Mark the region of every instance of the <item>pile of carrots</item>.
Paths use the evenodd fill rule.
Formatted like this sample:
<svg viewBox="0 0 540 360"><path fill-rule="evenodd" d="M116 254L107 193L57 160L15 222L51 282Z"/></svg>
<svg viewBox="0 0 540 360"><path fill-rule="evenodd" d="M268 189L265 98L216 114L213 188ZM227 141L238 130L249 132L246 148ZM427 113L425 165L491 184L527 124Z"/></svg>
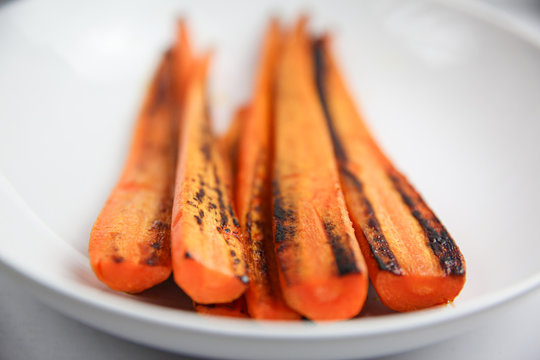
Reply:
<svg viewBox="0 0 540 360"><path fill-rule="evenodd" d="M312 38L307 31L306 19L302 17L292 29L284 30L276 19L271 21L264 37L252 98L248 104L239 108L227 133L218 137L212 130L207 93L207 73L211 55L195 56L185 22L180 20L175 44L164 56L149 89L138 119L128 158L120 178L93 226L89 244L90 263L97 277L114 290L132 293L141 292L173 276L176 283L193 301L196 312L262 319L290 320L306 318L318 321L347 319L359 314L365 302L370 280L383 304L396 311L409 311L448 303L458 295L465 283L465 263L461 252L448 232L414 188L383 153L373 139L347 90L331 51L331 37Z"/></svg>

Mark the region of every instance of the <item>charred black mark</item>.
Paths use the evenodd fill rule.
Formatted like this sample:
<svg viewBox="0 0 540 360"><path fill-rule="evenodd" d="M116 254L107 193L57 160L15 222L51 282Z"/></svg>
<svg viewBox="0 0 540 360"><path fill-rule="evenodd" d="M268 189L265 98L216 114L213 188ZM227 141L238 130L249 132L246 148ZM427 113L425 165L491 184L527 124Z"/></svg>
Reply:
<svg viewBox="0 0 540 360"><path fill-rule="evenodd" d="M185 252L184 257L186 259L191 259L192 257L190 253L189 252Z"/></svg>
<svg viewBox="0 0 540 360"><path fill-rule="evenodd" d="M217 198L219 207L220 221L221 227L223 228L227 227L229 220L227 213L228 210L226 205L225 205L223 192L221 189L221 182L217 174L217 170L215 164L214 165L213 169L216 186L214 189L217 195Z"/></svg>
<svg viewBox="0 0 540 360"><path fill-rule="evenodd" d="M194 216L194 217L199 225L202 225L202 220L199 216L195 215Z"/></svg>
<svg viewBox="0 0 540 360"><path fill-rule="evenodd" d="M337 158L340 163L345 162L348 160L345 150L334 126L330 113L325 91L326 89L326 67L323 49L323 45L321 40L317 40L313 45L313 53L315 73L315 77L318 95L321 103L326 121L332 141L335 153Z"/></svg>
<svg viewBox="0 0 540 360"><path fill-rule="evenodd" d="M205 192L204 188L201 187L197 193L195 195L194 200L198 201L200 203L202 202L205 196Z"/></svg>
<svg viewBox="0 0 540 360"><path fill-rule="evenodd" d="M151 230L160 231L164 231L169 229L169 224L162 221L158 219L157 219L153 221L151 228Z"/></svg>
<svg viewBox="0 0 540 360"><path fill-rule="evenodd" d="M124 261L124 257L118 255L114 255L113 254L112 259L115 263L122 263Z"/></svg>
<svg viewBox="0 0 540 360"><path fill-rule="evenodd" d="M383 233L379 222L376 216L372 206L369 200L364 193L362 182L357 178L343 166L340 166L341 175L355 188L363 209L361 229L370 247L372 253L378 264L380 270L388 271L396 275L402 275L402 270Z"/></svg>
<svg viewBox="0 0 540 360"><path fill-rule="evenodd" d="M153 239L150 239L150 246L153 250L151 251L152 255L145 261L142 262L152 266L156 264L160 257L156 254L166 247L170 240L170 224L161 220L157 219L152 222L151 230ZM141 251L147 251L141 244ZM153 258L157 257L157 259Z"/></svg>
<svg viewBox="0 0 540 360"><path fill-rule="evenodd" d="M395 189L400 193L403 201L410 210L412 215L417 221L426 235L429 245L433 252L439 259L442 270L448 275L465 275L464 261L460 251L452 238L440 221L430 209L421 197L408 182L405 178L397 174L389 173L388 176L393 184Z"/></svg>
<svg viewBox="0 0 540 360"><path fill-rule="evenodd" d="M329 240L338 270L338 274L342 276L353 273L360 273L360 271L356 265L356 260L352 249L347 244L349 238L348 234L345 234L345 240L340 233L335 231L335 224L327 220L323 219L323 226L328 239Z"/></svg>
<svg viewBox="0 0 540 360"><path fill-rule="evenodd" d="M274 233L274 244L276 247L276 252L279 259L281 253L292 247L298 246L293 240L297 233L296 224L297 220L295 212L291 205L284 202L278 181L274 179L272 183L274 205L273 203ZM286 282L290 282L287 275L290 264L281 258L278 264L284 277Z"/></svg>
<svg viewBox="0 0 540 360"><path fill-rule="evenodd" d="M275 230L275 240L277 244L281 243L286 240L295 236L296 232L296 227L293 223L297 220L294 211L291 209L286 209L281 194L277 180L273 182L274 202L274 208Z"/></svg>
<svg viewBox="0 0 540 360"><path fill-rule="evenodd" d="M233 208L231 204L229 204L228 207L228 212L231 218L232 218L233 224L237 227L241 226L240 225L234 213Z"/></svg>
<svg viewBox="0 0 540 360"><path fill-rule="evenodd" d="M146 261L146 264L150 266L155 266L160 265L161 261L161 260L158 254L154 252Z"/></svg>
<svg viewBox="0 0 540 360"><path fill-rule="evenodd" d="M199 216L201 219L204 218L205 214L203 210L201 209L200 208L199 215Z"/></svg>
<svg viewBox="0 0 540 360"><path fill-rule="evenodd" d="M208 202L208 209L211 210L216 209L217 207L214 203L210 202L209 204Z"/></svg>

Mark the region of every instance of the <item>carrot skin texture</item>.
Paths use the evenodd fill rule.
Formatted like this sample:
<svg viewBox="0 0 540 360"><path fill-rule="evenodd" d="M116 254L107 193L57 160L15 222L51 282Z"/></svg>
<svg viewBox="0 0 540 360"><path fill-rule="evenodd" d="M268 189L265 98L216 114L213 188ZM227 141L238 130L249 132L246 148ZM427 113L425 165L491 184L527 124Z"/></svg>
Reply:
<svg viewBox="0 0 540 360"><path fill-rule="evenodd" d="M219 152L218 144L211 129L206 97L206 74L208 63L208 56L197 62L193 70L189 87L186 92L185 105L181 135L181 147L179 151L171 236L173 272L176 283L197 303L206 304L230 302L242 295L246 288L248 278L241 232L232 205L226 179L227 175L223 157Z"/></svg>
<svg viewBox="0 0 540 360"><path fill-rule="evenodd" d="M271 138L273 90L276 64L282 35L277 19L270 23L264 39L258 67L253 101L250 107L239 115L243 116L239 147L238 170L236 192L237 206L240 222L246 236L246 255L250 271L250 283L245 295L248 311L251 317L258 319L285 320L299 319L300 315L285 304L280 286L272 238L271 205L271 165L272 147Z"/></svg>
<svg viewBox="0 0 540 360"><path fill-rule="evenodd" d="M341 179L347 203L361 249L368 265L370 278L382 302L393 310L408 311L449 303L458 295L465 282L465 261L459 249L444 227L406 178L398 171L375 143L347 91L329 49L329 41L326 37L315 44L314 53L321 101L326 108L328 125L333 137L335 153L339 163Z"/></svg>
<svg viewBox="0 0 540 360"><path fill-rule="evenodd" d="M350 318L360 312L366 298L368 285L366 265L360 251L347 211L339 180L339 176L331 142L313 80L310 44L305 34L305 22L300 21L295 30L287 35L278 68L276 96L275 151L273 177L273 225L275 250L278 261L279 277L285 300L290 307L312 320L338 320Z"/></svg>
<svg viewBox="0 0 540 360"><path fill-rule="evenodd" d="M170 224L176 160L176 119L173 114L171 80L171 52L165 55L152 83L137 122L128 158L121 176L98 217L92 229L89 244L89 254L91 266L98 278L114 290L132 293L141 292L167 279L171 272L170 249Z"/></svg>

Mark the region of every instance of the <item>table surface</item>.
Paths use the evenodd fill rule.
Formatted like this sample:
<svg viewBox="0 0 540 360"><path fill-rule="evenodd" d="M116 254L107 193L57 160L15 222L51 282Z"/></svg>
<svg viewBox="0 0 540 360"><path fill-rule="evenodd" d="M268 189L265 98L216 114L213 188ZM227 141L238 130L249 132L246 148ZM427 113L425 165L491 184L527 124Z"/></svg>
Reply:
<svg viewBox="0 0 540 360"><path fill-rule="evenodd" d="M30 360L34 359L51 360L76 359L80 360L95 359L127 359L135 360L153 358L168 360L194 359L190 357L177 355L128 342L84 325L53 310L35 299L25 291L12 279L0 272L0 360ZM437 359L441 360L460 358L471 360L482 359L511 359L534 360L540 359L540 312L536 310L540 302L540 288L517 301L488 321L482 323L468 332L446 341L417 350L380 359L420 360L425 359ZM483 0L496 8L505 11L509 17L527 31L536 32L540 37L540 0ZM0 0L0 10L8 1Z"/></svg>

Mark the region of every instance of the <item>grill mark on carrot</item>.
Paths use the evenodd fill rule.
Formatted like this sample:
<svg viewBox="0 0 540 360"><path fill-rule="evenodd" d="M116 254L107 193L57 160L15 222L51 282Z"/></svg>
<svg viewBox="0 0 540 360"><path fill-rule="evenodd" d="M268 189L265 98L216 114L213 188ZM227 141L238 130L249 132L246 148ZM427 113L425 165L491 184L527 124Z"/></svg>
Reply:
<svg viewBox="0 0 540 360"><path fill-rule="evenodd" d="M276 246L275 250L277 254L287 250L290 246L295 246L294 238L297 232L296 224L297 218L294 210L290 204L285 203L281 193L278 181L274 179L273 184L273 199L274 203L273 207L274 227L274 239ZM283 260L278 262L278 266L279 266L286 282L291 284L291 280L287 277L289 264Z"/></svg>
<svg viewBox="0 0 540 360"><path fill-rule="evenodd" d="M286 209L277 181L274 181L273 185L274 197L274 216L276 223L275 236L275 240L281 247L286 245L288 239L294 237L296 233L296 227L294 223L296 221L296 217L293 210L290 208Z"/></svg>
<svg viewBox="0 0 540 360"><path fill-rule="evenodd" d="M147 247L144 243L139 245L141 254L146 254L141 257L140 263L151 266L164 265L167 261L164 257L169 250L170 238L170 224L156 218L149 229L150 237L152 237L148 241L151 247Z"/></svg>
<svg viewBox="0 0 540 360"><path fill-rule="evenodd" d="M113 255L112 258L115 263L122 263L124 260L125 259L121 256L117 255Z"/></svg>
<svg viewBox="0 0 540 360"><path fill-rule="evenodd" d="M205 195L205 191L203 187L202 188L203 184L201 184L201 188L199 190L195 195L195 196L194 200L198 201L200 204L203 200Z"/></svg>
<svg viewBox="0 0 540 360"><path fill-rule="evenodd" d="M344 246L344 244L348 239L348 235L345 233L345 239L343 239L343 235L335 231L336 225L327 219L322 219L323 227L327 237L330 243L339 275L344 276L348 274L361 272L356 265L356 260L350 248Z"/></svg>
<svg viewBox="0 0 540 360"><path fill-rule="evenodd" d="M165 244L169 242L170 236L170 224L157 219L152 223L150 230L153 234L154 238L150 245L154 250L162 250L165 246Z"/></svg>
<svg viewBox="0 0 540 360"><path fill-rule="evenodd" d="M162 231L169 229L170 225L158 219L156 219L152 224L151 230Z"/></svg>
<svg viewBox="0 0 540 360"><path fill-rule="evenodd" d="M438 259L441 267L446 275L452 275L461 276L465 274L464 260L455 242L437 217L429 208L422 198L403 176L394 171L390 171L387 175L400 195L403 201L410 210L412 215L417 221L423 230L427 237L429 246Z"/></svg>
<svg viewBox="0 0 540 360"><path fill-rule="evenodd" d="M396 275L402 275L403 272L383 233L379 222L376 216L372 206L364 191L362 182L353 174L346 167L348 156L333 123L328 104L325 90L326 86L325 79L326 66L324 59L323 44L321 40L316 40L313 46L313 53L315 68L315 74L317 90L331 137L338 163L339 170L346 183L352 185L360 198L360 202L363 206L363 218L362 231L367 240L373 255L380 269L391 272Z"/></svg>
<svg viewBox="0 0 540 360"><path fill-rule="evenodd" d="M355 188L358 197L363 208L363 222L361 225L362 231L369 245L372 254L381 270L388 271L396 275L403 275L403 271L400 265L390 247L383 233L379 222L373 209L372 205L365 195L362 182L344 167L340 167L340 172L345 181Z"/></svg>
<svg viewBox="0 0 540 360"><path fill-rule="evenodd" d="M320 39L314 42L313 47L313 52L316 86L317 90L325 118L333 144L335 154L339 164L346 163L348 158L345 150L334 126L330 112L325 91L326 87L325 75L326 67L324 60L324 56L322 42Z"/></svg>

